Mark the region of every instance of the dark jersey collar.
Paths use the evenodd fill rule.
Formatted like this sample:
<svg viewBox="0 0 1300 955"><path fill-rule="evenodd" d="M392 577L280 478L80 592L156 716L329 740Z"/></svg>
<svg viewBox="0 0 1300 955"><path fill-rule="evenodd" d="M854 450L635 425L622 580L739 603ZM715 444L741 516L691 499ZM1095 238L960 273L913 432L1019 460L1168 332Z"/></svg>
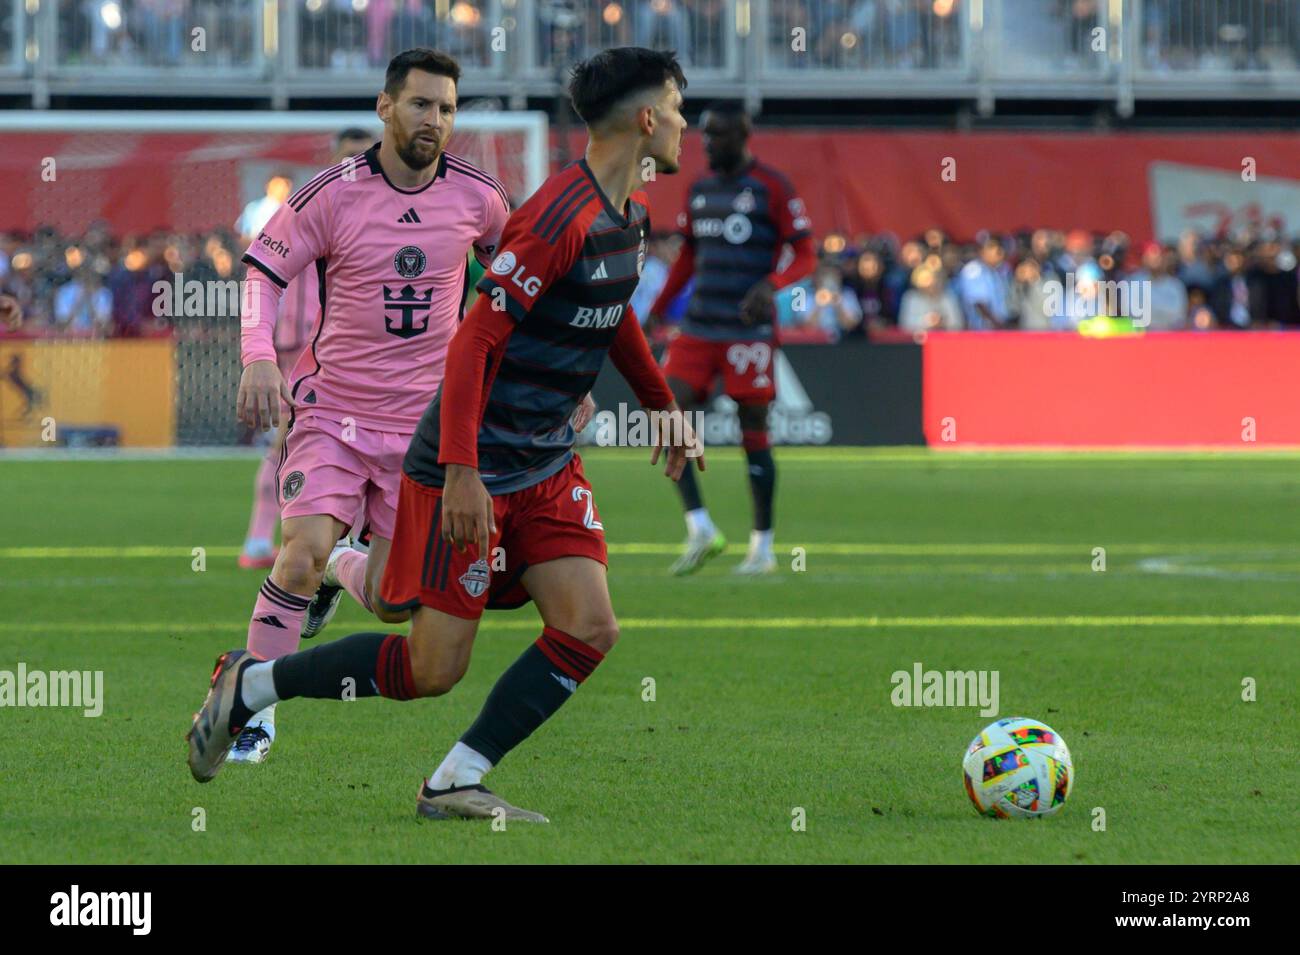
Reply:
<svg viewBox="0 0 1300 955"><path fill-rule="evenodd" d="M617 226L621 228L628 228L629 220L627 216L615 209L599 184L584 157L579 159L577 163L591 183L595 191L600 198L607 213Z"/></svg>
<svg viewBox="0 0 1300 955"><path fill-rule="evenodd" d="M435 174L429 182L415 189L404 189L395 185L388 177L384 171L378 157L380 143L376 142L364 154L364 160L371 171L380 174L389 187L398 192L407 195L419 194L434 184L437 180L446 176L446 150L440 153Z"/></svg>

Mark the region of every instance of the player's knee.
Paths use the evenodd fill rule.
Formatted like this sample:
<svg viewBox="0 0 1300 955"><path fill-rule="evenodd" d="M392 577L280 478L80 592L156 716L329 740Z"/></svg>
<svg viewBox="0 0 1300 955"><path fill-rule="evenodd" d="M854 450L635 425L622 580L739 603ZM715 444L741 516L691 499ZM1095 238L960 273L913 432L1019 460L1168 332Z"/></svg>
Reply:
<svg viewBox="0 0 1300 955"><path fill-rule="evenodd" d="M323 554L316 554L307 543L299 540L289 540L284 542L276 564L276 575L279 584L291 593L304 593L313 592L319 587L328 557L328 551Z"/></svg>
<svg viewBox="0 0 1300 955"><path fill-rule="evenodd" d="M464 669L453 666L440 665L438 661L432 661L419 667L413 657L412 662L412 675L417 693L420 697L434 697L448 694L464 675Z"/></svg>
<svg viewBox="0 0 1300 955"><path fill-rule="evenodd" d="M584 621L573 636L592 647L603 655L609 653L617 642L619 635L619 626L613 615L606 618L595 618L588 621Z"/></svg>
<svg viewBox="0 0 1300 955"><path fill-rule="evenodd" d="M424 641L416 640L409 640L412 677L418 696L423 697L441 696L449 692L465 674L466 666Z"/></svg>

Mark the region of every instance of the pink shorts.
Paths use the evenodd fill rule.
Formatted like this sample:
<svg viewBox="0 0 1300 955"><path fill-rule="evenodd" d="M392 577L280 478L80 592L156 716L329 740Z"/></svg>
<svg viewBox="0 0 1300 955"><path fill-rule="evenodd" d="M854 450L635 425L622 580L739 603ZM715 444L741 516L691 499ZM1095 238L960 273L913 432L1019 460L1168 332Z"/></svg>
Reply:
<svg viewBox="0 0 1300 955"><path fill-rule="evenodd" d="M353 425L346 428L339 422L315 416L296 417L288 430L277 472L277 485L282 519L325 514L351 527L363 513L374 535L392 540L395 524L403 459L412 437L411 433L382 432Z"/></svg>

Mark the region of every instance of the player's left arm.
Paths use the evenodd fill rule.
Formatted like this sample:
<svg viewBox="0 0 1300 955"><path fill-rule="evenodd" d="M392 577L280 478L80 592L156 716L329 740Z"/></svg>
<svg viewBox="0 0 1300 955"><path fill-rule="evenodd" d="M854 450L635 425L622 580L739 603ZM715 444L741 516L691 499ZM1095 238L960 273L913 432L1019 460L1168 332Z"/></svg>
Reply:
<svg viewBox="0 0 1300 955"><path fill-rule="evenodd" d="M702 445L676 402L659 365L654 358L634 310L629 305L610 348L610 359L631 387L638 400L646 409L665 413L653 416L655 442L651 459L652 466L657 462L662 451L666 448L665 475L675 481L679 479L688 461L694 459L700 471L706 470Z"/></svg>
<svg viewBox="0 0 1300 955"><path fill-rule="evenodd" d="M770 192L772 205L770 213L776 224L778 235L776 258L772 271L749 290L741 304L741 312L753 322L771 321L775 312L774 293L810 275L816 267L817 259L810 223L803 200L797 195L789 181L782 177L771 181ZM785 246L791 247L794 256L784 269L777 270Z"/></svg>

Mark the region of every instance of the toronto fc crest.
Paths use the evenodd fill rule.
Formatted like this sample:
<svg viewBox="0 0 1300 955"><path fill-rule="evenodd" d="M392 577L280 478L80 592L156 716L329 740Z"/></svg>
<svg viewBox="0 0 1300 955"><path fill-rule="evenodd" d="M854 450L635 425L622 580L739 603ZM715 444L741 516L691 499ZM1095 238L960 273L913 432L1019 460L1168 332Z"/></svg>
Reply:
<svg viewBox="0 0 1300 955"><path fill-rule="evenodd" d="M472 563L459 580L471 597L476 598L480 597L487 589L490 575L487 561L480 558Z"/></svg>

